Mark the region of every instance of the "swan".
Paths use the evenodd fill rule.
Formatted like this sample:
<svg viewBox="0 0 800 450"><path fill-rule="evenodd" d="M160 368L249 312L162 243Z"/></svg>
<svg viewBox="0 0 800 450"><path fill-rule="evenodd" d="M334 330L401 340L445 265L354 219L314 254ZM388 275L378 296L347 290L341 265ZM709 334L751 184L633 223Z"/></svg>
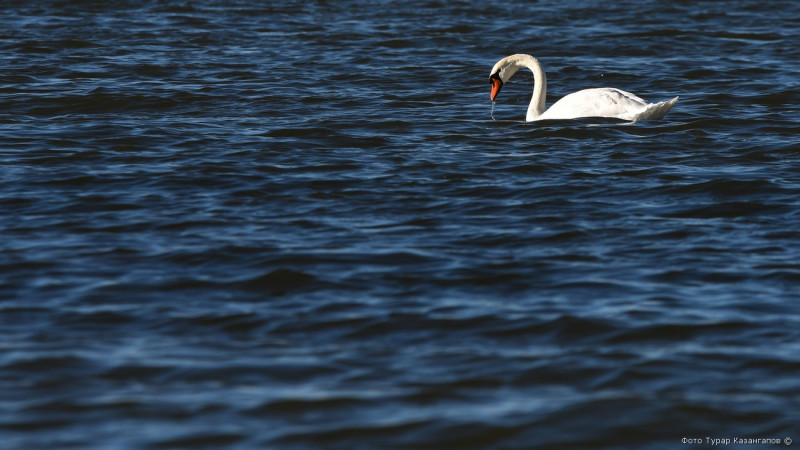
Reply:
<svg viewBox="0 0 800 450"><path fill-rule="evenodd" d="M678 100L677 96L671 100L650 104L634 94L615 88L599 88L587 89L566 95L547 109L545 104L547 84L546 75L537 59L528 54L515 54L506 57L497 62L492 69L489 80L491 87L490 99L493 103L505 83L522 67L526 67L532 71L534 79L533 95L526 116L527 121L570 119L594 117L616 118L630 121L662 119Z"/></svg>

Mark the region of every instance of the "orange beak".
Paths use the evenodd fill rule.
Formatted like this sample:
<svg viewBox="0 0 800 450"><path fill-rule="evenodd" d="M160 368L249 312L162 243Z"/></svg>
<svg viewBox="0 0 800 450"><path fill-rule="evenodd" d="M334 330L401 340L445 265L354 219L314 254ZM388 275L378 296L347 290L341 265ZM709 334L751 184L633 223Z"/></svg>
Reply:
<svg viewBox="0 0 800 450"><path fill-rule="evenodd" d="M490 100L495 102L495 99L499 93L503 85L503 83L497 75L490 76L491 89Z"/></svg>

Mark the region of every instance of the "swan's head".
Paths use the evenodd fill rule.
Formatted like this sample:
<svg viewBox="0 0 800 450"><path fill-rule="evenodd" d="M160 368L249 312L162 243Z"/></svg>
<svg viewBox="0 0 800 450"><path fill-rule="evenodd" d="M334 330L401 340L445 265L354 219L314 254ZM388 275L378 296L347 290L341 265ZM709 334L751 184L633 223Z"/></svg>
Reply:
<svg viewBox="0 0 800 450"><path fill-rule="evenodd" d="M495 64L490 74L489 81L491 85L491 92L490 97L491 101L494 101L505 83L518 71L521 66L521 58L528 55L512 55L502 59Z"/></svg>

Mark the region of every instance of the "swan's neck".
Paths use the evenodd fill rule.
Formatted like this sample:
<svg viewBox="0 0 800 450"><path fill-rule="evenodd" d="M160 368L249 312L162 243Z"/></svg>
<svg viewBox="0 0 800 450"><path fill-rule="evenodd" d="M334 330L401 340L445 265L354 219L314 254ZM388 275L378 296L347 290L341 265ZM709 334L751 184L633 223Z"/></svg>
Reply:
<svg viewBox="0 0 800 450"><path fill-rule="evenodd" d="M537 59L532 57L529 57L519 62L532 71L534 80L533 93L526 117L527 121L535 120L545 112L546 108L545 103L546 99L547 81L545 73Z"/></svg>

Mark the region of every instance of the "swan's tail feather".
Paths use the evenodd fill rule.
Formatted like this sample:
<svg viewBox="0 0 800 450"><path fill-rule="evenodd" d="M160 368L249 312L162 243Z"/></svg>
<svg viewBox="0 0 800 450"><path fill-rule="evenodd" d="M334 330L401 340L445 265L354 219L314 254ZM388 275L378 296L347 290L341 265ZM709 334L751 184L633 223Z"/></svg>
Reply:
<svg viewBox="0 0 800 450"><path fill-rule="evenodd" d="M645 110L638 114L634 120L660 120L665 116L678 100L679 96L677 96L670 100L648 105Z"/></svg>

